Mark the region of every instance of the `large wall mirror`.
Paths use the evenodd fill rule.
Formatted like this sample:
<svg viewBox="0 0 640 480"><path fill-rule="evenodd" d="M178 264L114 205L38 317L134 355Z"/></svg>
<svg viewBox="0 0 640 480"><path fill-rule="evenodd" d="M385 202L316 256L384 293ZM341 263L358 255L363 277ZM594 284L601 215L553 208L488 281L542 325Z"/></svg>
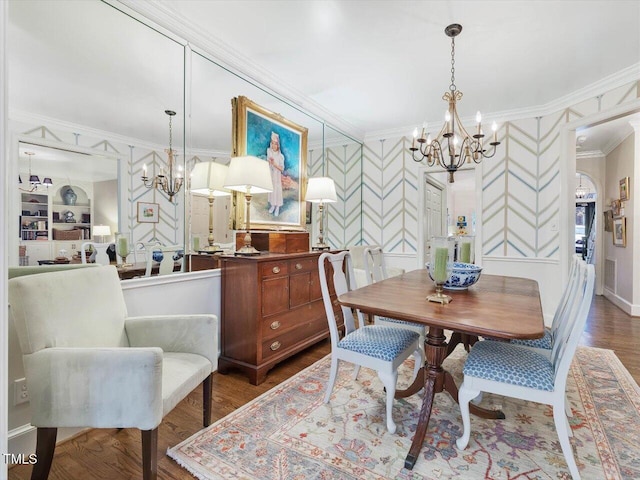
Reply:
<svg viewBox="0 0 640 480"><path fill-rule="evenodd" d="M27 143L60 152L75 152L74 162L104 160L118 175L110 180L112 200L103 217L99 181L84 176L78 162L53 182L80 186L90 182L92 212L90 224L108 224L129 236L131 243L157 241L166 244L185 244L187 252L193 249L193 238L198 237L200 245L206 244L209 227L209 204L207 198L190 195L189 175L197 163L211 161L224 164L229 162L232 146L232 97L245 96L264 108L308 129L307 176L326 175L333 177L340 193L335 209L328 208L327 228L332 247L342 247L361 242L361 144L327 125L321 120L218 64L208 55L169 33L99 0L80 2L10 2L9 8L8 50L10 131L13 136L11 173L16 180L10 211L15 212L16 220L8 255L12 264L18 264L18 244L31 251L30 262L55 257L60 249L49 234L49 247L24 238L19 231L22 199L17 178L28 173ZM140 178L145 166L150 178L166 167L169 144L177 151L176 163L183 168L184 186L171 202L167 193L143 185ZM219 197L214 204L214 237L218 243L228 244L234 241L230 214L234 207L232 197ZM157 222L139 222L138 206L148 203L157 205L159 212ZM42 150L31 157L33 169L54 171L54 160L47 166L47 155ZM51 231L54 223L52 197L47 218ZM175 111L171 126L165 110ZM48 187L49 195L60 196L56 188ZM317 225L313 222L306 226L315 233Z"/></svg>

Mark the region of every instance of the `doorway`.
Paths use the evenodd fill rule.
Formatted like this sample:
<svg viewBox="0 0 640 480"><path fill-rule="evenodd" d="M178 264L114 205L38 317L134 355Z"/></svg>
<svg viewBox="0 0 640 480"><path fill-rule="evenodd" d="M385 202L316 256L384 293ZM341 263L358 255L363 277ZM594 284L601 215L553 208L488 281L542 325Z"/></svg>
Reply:
<svg viewBox="0 0 640 480"><path fill-rule="evenodd" d="M443 171L434 171L423 168L419 176L420 180L418 214L418 268L423 268L425 263L429 261L430 243L431 237L457 235L463 233L476 236L480 228L480 217L475 213L479 211L479 193L476 189L478 171L474 169L460 170L456 172L454 184L448 183L448 173ZM475 256L479 259L478 252L480 238L476 237L476 249Z"/></svg>
<svg viewBox="0 0 640 480"><path fill-rule="evenodd" d="M574 235L575 239L575 253L580 256L588 263L595 264L595 248L597 236L597 206L596 202L597 196L596 188L592 180L588 175L581 173L576 173L576 186L575 227Z"/></svg>

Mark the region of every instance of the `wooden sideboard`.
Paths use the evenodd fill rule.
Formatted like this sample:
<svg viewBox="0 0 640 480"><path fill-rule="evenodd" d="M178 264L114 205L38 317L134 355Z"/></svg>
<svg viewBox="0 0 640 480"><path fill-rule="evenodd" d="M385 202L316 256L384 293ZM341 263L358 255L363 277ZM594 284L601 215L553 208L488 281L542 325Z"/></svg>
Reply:
<svg viewBox="0 0 640 480"><path fill-rule="evenodd" d="M221 354L218 364L218 371L224 374L231 368L236 368L247 374L251 383L257 385L264 381L269 369L292 355L329 336L328 324L323 304L318 271L319 251L287 254L263 254L256 256L221 256L222 280ZM334 308L338 319L343 317L331 286Z"/></svg>

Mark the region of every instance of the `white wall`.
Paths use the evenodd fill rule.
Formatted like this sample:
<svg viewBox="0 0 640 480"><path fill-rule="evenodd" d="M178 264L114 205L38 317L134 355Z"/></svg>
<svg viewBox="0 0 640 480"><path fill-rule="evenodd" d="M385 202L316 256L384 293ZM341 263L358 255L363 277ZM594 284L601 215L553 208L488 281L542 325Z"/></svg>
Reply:
<svg viewBox="0 0 640 480"><path fill-rule="evenodd" d="M634 215L633 203L634 195L632 184L631 189L631 201L624 202L624 214L626 218L626 226L627 244L626 248L613 246L613 235L609 232L604 236L605 258L616 260L617 267L616 284L616 292L604 292L615 303L631 306L638 302L634 298L633 292L634 250L634 237L633 233ZM634 172L635 146L635 135L631 135L626 139L607 156L606 163L605 199L619 199L619 180L627 176L633 178Z"/></svg>

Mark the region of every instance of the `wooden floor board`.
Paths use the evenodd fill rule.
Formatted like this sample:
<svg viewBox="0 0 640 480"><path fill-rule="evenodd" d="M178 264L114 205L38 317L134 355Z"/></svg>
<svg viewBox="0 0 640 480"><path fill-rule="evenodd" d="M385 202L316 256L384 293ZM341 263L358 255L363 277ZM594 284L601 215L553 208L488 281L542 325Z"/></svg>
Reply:
<svg viewBox="0 0 640 480"><path fill-rule="evenodd" d="M141 436L139 431L134 429L95 429L57 446L50 478L52 480L96 479L115 480L141 478ZM629 316L601 296L596 296L594 301L581 344L614 350L636 381L640 382L640 357L637 353L637 345L640 340L640 318ZM330 353L330 342L326 340L298 354L270 371L265 382L257 386L250 385L245 376L236 372L225 375L217 374L213 376L212 422L216 421ZM194 478L166 455L167 448L177 444L202 428L202 392L200 388L195 390L167 416L159 427L158 450L158 470L160 479L188 479ZM31 467L19 465L10 469L8 479L21 480L30 478Z"/></svg>

